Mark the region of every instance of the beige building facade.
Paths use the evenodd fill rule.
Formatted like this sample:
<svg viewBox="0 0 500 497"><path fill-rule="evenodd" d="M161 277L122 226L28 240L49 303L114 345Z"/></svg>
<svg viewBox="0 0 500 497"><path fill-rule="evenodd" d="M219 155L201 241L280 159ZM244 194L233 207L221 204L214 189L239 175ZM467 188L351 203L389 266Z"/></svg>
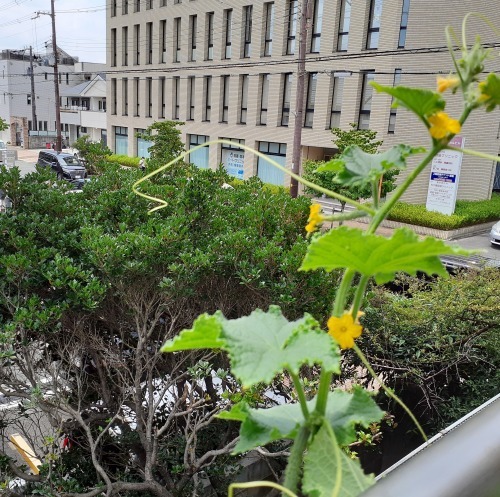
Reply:
<svg viewBox="0 0 500 497"><path fill-rule="evenodd" d="M178 120L186 123L180 128L187 149L221 137L254 148L291 170L296 99L301 0L107 0L107 100L108 144L115 152L136 156L147 156L147 144L134 135L157 120ZM373 92L369 82L435 88L436 75L450 73L452 62L446 47L445 26L450 24L460 36L462 18L472 9L483 14L496 26L500 26L500 11L497 0L435 2L431 0L309 0L312 4L307 42L306 71L301 145L303 159L326 159L335 153L331 127L348 128L350 123L377 131L384 149L398 143L429 147L431 143L426 128L405 109L391 109L391 97ZM257 174L263 181L287 186L291 178L255 155L236 146L213 144L193 152L190 160L200 167L214 168L222 162L232 175L243 179ZM458 193L458 199L478 200L491 197L497 163L464 155ZM462 130L466 148L481 150L496 156L500 148L500 111L476 112ZM498 48L500 40L485 22L471 17L468 26L470 41L479 33L483 42ZM425 203L429 174L425 171L404 199L411 202ZM460 98L450 96L447 111L457 118L461 109ZM499 55L493 50L488 70L500 71Z"/></svg>

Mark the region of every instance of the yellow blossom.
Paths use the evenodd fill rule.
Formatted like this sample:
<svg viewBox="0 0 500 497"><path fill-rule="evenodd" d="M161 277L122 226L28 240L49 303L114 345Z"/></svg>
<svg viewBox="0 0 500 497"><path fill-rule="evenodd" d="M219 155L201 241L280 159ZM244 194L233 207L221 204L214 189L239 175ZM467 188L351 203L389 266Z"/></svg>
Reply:
<svg viewBox="0 0 500 497"><path fill-rule="evenodd" d="M460 122L457 120L449 117L447 113L440 111L433 115L428 118L428 121L431 125L430 130L429 130L432 137L439 140L445 137L449 134L456 134L460 132L461 128Z"/></svg>
<svg viewBox="0 0 500 497"><path fill-rule="evenodd" d="M334 338L342 349L351 348L354 346L354 339L360 336L362 332L362 327L358 320L358 318L364 313L359 313L356 319L354 320L351 313L345 311L344 314L340 317L333 316L328 319L327 325L329 330L328 334Z"/></svg>
<svg viewBox="0 0 500 497"><path fill-rule="evenodd" d="M318 204L312 204L310 207L310 214L308 219L308 223L305 228L308 233L313 233L317 229L317 225L323 222L324 218L320 213L322 207Z"/></svg>
<svg viewBox="0 0 500 497"><path fill-rule="evenodd" d="M451 75L447 77L438 76L437 79L437 92L442 93L449 89L454 89L458 87L460 83L460 79L456 76L451 76Z"/></svg>

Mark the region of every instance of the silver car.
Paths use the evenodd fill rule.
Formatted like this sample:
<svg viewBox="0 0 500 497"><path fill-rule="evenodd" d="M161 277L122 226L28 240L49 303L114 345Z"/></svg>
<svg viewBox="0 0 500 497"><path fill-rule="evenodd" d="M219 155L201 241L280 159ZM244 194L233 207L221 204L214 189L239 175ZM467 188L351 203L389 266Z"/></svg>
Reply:
<svg viewBox="0 0 500 497"><path fill-rule="evenodd" d="M498 221L492 228L490 234L490 240L492 245L495 246L500 246L500 221Z"/></svg>

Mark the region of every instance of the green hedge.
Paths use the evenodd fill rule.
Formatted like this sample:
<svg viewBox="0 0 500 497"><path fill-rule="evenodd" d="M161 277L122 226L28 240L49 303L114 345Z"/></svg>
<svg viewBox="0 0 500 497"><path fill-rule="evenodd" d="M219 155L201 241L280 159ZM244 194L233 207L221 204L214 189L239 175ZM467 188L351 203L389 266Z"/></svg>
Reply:
<svg viewBox="0 0 500 497"><path fill-rule="evenodd" d="M436 212L427 211L424 205L417 205L398 202L394 207L389 216L390 220L426 227L444 230L450 230L498 220L500 219L500 194L493 193L491 200L473 201L457 201L454 215L447 215Z"/></svg>
<svg viewBox="0 0 500 497"><path fill-rule="evenodd" d="M115 163L120 165L122 166L138 168L140 159L139 157L130 157L126 155L119 155L113 154L113 155L106 157L106 161L111 163Z"/></svg>

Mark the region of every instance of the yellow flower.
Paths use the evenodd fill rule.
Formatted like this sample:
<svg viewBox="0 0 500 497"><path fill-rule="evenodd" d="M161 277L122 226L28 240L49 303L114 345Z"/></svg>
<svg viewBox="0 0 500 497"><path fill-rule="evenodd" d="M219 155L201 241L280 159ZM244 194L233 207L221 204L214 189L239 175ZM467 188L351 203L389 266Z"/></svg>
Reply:
<svg viewBox="0 0 500 497"><path fill-rule="evenodd" d="M430 130L429 130L432 137L439 140L445 137L449 134L456 134L460 132L461 128L460 122L457 120L449 117L447 113L440 111L433 115L428 118L428 121L431 125Z"/></svg>
<svg viewBox="0 0 500 497"><path fill-rule="evenodd" d="M323 222L324 218L320 213L322 207L318 204L312 204L310 207L310 214L308 219L308 223L305 228L308 233L313 233L317 229L317 225Z"/></svg>
<svg viewBox="0 0 500 497"><path fill-rule="evenodd" d="M442 93L449 89L454 89L458 87L460 83L460 79L456 76L451 76L446 77L437 76L437 92Z"/></svg>
<svg viewBox="0 0 500 497"><path fill-rule="evenodd" d="M352 314L348 312L344 312L344 314L340 317L333 316L328 319L327 325L329 330L328 334L334 338L342 349L351 348L354 346L354 339L360 336L362 332L362 327L358 320L358 318L364 313L358 313L356 320L353 319Z"/></svg>

